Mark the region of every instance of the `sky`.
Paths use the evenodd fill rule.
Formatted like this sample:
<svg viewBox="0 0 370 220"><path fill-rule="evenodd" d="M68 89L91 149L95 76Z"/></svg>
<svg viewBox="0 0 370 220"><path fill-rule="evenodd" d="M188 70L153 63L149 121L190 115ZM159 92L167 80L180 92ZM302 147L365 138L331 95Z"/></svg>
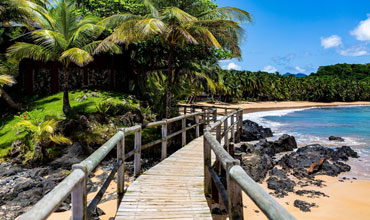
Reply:
<svg viewBox="0 0 370 220"><path fill-rule="evenodd" d="M370 63L370 0L215 0L219 7L229 6L237 7L249 12L253 19L252 23L243 25L246 31L241 43L242 55L242 60L233 59L219 62L224 69L276 72L283 74L288 72L309 74L317 71L318 67L340 63L362 64Z"/></svg>

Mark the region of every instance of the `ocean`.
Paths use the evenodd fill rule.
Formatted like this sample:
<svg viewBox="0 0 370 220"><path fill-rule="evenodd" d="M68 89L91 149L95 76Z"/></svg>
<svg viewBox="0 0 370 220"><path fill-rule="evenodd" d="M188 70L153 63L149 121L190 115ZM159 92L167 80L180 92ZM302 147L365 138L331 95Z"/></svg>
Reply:
<svg viewBox="0 0 370 220"><path fill-rule="evenodd" d="M360 159L351 159L349 162L353 170L343 175L347 177L355 177L361 179L370 179L370 106L343 106L341 107L334 107L312 108L285 110L269 111L244 114L243 118L251 120L265 127L271 128L274 134L273 140L278 138L283 134L293 135L296 139L297 143L299 147L311 144L320 144L327 147L338 147L346 145L351 147L359 153ZM329 136L338 136L344 138L344 142L331 141L327 140Z"/></svg>

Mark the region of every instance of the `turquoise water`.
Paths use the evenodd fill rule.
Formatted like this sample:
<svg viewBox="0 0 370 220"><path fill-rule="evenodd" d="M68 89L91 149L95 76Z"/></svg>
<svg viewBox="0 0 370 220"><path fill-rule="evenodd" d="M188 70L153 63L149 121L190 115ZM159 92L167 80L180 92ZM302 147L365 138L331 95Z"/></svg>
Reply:
<svg viewBox="0 0 370 220"><path fill-rule="evenodd" d="M285 133L295 136L299 146L304 146L310 144L320 144L329 147L337 147L345 145L353 147L360 155L360 160L350 160L353 168L348 176L352 176L370 178L370 106L352 106L350 107L335 107L315 108L292 110L271 111L247 114L243 116L266 127L270 127L274 133L274 139ZM333 135L343 137L345 142L328 141L328 137Z"/></svg>

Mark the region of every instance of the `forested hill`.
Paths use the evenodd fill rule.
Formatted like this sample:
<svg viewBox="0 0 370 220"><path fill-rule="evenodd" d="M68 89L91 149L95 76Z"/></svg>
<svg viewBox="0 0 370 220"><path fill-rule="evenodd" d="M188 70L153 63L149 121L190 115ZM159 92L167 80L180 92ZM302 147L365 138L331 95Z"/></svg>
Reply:
<svg viewBox="0 0 370 220"><path fill-rule="evenodd" d="M317 73L313 73L305 77L298 78L293 75L288 76L277 73L272 74L265 72L238 71L234 70L220 70L218 74L216 93L222 101L235 101L238 99L256 101L321 101L325 102L340 101L370 101L370 64L360 65L362 64L338 64L334 65L320 67Z"/></svg>
<svg viewBox="0 0 370 220"><path fill-rule="evenodd" d="M318 72L310 75L315 76L329 76L338 77L342 79L347 79L362 80L368 78L370 78L370 63L368 64L339 64L319 67Z"/></svg>

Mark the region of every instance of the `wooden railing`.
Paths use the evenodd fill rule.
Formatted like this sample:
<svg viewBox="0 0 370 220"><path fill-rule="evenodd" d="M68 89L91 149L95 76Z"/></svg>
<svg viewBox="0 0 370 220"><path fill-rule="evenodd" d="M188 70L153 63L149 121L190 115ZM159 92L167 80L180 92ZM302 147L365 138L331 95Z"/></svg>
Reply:
<svg viewBox="0 0 370 220"><path fill-rule="evenodd" d="M240 165L240 161L233 158L234 150L234 144L230 144L229 133L232 141L236 143L240 141L240 134L242 130L242 110L238 110L223 117L213 124L208 126L205 130L204 137L204 180L205 194L213 202L225 207L230 220L240 219L244 219L243 212L242 190L246 193L269 219L278 220L292 220L296 219L278 203L252 179L248 175ZM226 185L222 182L220 177L226 175ZM216 161L212 162L212 150L216 157ZM235 139L235 130L237 130L237 136ZM223 133L221 131L223 125ZM216 133L215 137L212 133Z"/></svg>
<svg viewBox="0 0 370 220"><path fill-rule="evenodd" d="M72 166L72 172L50 192L46 195L26 213L20 216L19 220L41 220L45 219L52 214L69 195L71 195L72 201L72 220L86 220L96 208L113 178L117 172L117 209L124 194L124 182L125 168L124 163L126 159L134 156L134 173L135 177L140 176L141 166L141 157L142 151L161 143L161 159L167 158L167 144L168 140L178 135L182 134L182 146L186 146L186 132L191 129L195 129L195 136L199 138L200 132L200 125L210 123L212 117L216 122L216 110L210 109L206 111L192 113L173 118L137 126L121 129L107 142L87 158L78 164ZM87 206L87 186L88 176L116 146L117 150L117 160L110 174L97 194ZM143 145L141 142L143 129L155 127L161 126L162 138ZM135 139L134 149L129 152L125 152L125 136L134 133ZM182 129L168 135L167 125L178 121L182 121ZM194 124L187 125L186 120L194 118Z"/></svg>

